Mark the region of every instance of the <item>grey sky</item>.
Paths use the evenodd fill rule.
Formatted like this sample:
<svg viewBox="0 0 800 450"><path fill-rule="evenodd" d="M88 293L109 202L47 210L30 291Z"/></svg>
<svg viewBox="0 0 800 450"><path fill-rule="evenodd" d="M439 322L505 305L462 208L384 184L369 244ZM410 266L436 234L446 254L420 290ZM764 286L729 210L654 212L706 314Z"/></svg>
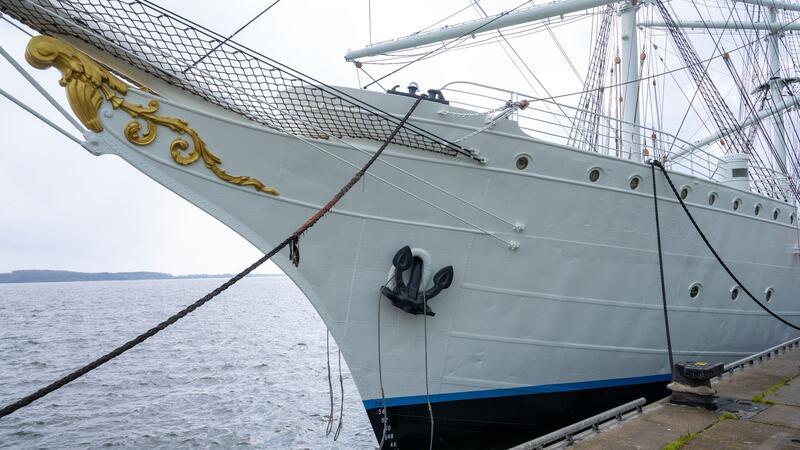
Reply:
<svg viewBox="0 0 800 450"><path fill-rule="evenodd" d="M0 271L27 268L50 268L93 271L156 270L175 273L235 272L256 259L260 253L240 236L114 156L94 157L9 102L0 98L0 182ZM354 67L342 59L347 49L360 47L368 42L367 0L335 1L284 0L239 35L235 40L328 83L355 86L357 81ZM412 66L385 81L384 87L416 81L425 89L456 80L468 80L531 91L496 44L468 50L459 50ZM373 42L413 33L468 5L467 0L442 2L373 0ZM236 2L156 0L160 4L226 36L264 8L266 1L242 1ZM581 86L548 35L542 33L512 42L554 94L577 91ZM68 128L68 124L4 61L0 61L0 82L3 88ZM568 51L581 74L585 73L589 52L587 21L579 27L566 27L556 31L563 47ZM0 20L0 43L27 68L22 56L28 37ZM57 99L65 103L65 95L57 83L57 70L40 71L29 69ZM518 6L520 1L485 0L482 4L490 14ZM450 23L477 18L476 10L469 8ZM389 70L388 66L366 66L376 76ZM274 272L278 270L271 262L263 271Z"/></svg>

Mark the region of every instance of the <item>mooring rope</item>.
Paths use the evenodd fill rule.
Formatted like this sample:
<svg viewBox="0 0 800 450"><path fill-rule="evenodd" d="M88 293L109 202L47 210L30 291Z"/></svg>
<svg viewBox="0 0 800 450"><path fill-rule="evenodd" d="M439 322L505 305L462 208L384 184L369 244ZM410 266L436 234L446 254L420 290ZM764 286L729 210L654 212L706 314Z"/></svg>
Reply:
<svg viewBox="0 0 800 450"><path fill-rule="evenodd" d="M381 310L383 293L381 288L378 292L377 313L377 351L378 377L381 396L382 406L381 412L382 416L380 420L382 424L382 429L381 438L379 442L379 450L383 450L386 439L388 420L388 412L386 404L386 399L382 373L382 362L381 339ZM384 286L388 286L390 282L395 278L396 272Z"/></svg>
<svg viewBox="0 0 800 450"><path fill-rule="evenodd" d="M430 399L429 378L428 355L428 337L427 312L428 308L424 282L422 288L423 312L424 342L424 358L425 380L426 400L429 417L430 430L429 441L429 450L432 450L434 439L434 416Z"/></svg>
<svg viewBox="0 0 800 450"><path fill-rule="evenodd" d="M669 322L667 305L665 279L663 264L662 247L658 206L657 189L655 177L655 165L651 164L652 174L654 208L656 229L657 244L661 286L662 302L668 352L670 373L674 372L674 361Z"/></svg>
<svg viewBox="0 0 800 450"><path fill-rule="evenodd" d="M334 418L333 416L334 412L334 407L333 390L331 376L330 351L330 331L326 329L326 349L327 371L327 382L328 380L330 407L329 416L326 428L326 437L329 436L332 431Z"/></svg>
<svg viewBox="0 0 800 450"><path fill-rule="evenodd" d="M403 127L419 104L426 95L418 97L406 114L387 139L375 153L353 177L333 196L331 200L279 244L245 269L203 297L144 333L129 341L101 357L46 386L0 409L0 418L7 416L73 381L117 357L168 327L220 294L249 274L287 246L290 246L290 259L296 267L299 263L299 238L333 208L340 199L357 183Z"/></svg>
<svg viewBox="0 0 800 450"><path fill-rule="evenodd" d="M708 249L727 273L744 292L762 309L776 319L788 326L796 330L800 330L800 326L794 324L785 319L774 312L754 296L740 281L734 274L728 266L719 255L699 226L685 204L664 166L657 160L652 160L648 162L651 166L656 166L660 168L672 190L684 211Z"/></svg>
<svg viewBox="0 0 800 450"><path fill-rule="evenodd" d="M342 369L342 363L341 348L337 348L338 362L338 372L340 388L340 402L339 421L333 437L333 441L337 441L343 429L344 409L344 389Z"/></svg>

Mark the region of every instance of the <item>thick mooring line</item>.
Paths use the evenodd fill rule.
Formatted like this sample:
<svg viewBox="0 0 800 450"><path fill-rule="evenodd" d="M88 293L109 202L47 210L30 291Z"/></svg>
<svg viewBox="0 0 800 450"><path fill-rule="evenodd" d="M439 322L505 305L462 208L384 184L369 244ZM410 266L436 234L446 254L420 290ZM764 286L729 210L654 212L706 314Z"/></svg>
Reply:
<svg viewBox="0 0 800 450"><path fill-rule="evenodd" d="M73 381L117 357L168 327L220 294L243 278L290 244L290 257L295 265L299 265L299 239L302 234L317 223L320 219L332 209L335 205L363 176L369 168L378 158L408 120L411 115L425 96L417 97L415 102L388 138L367 162L320 210L315 213L294 232L275 247L241 272L195 302L147 331L92 362L44 387L0 409L0 418L7 416Z"/></svg>
<svg viewBox="0 0 800 450"><path fill-rule="evenodd" d="M740 281L719 255L699 226L685 204L664 166L657 160L653 160L648 163L655 167L659 167L664 175L678 201L700 237L716 259L726 272L733 280L759 307L776 319L788 326L796 330L800 330L800 326L792 323L780 316L774 312L754 296Z"/></svg>

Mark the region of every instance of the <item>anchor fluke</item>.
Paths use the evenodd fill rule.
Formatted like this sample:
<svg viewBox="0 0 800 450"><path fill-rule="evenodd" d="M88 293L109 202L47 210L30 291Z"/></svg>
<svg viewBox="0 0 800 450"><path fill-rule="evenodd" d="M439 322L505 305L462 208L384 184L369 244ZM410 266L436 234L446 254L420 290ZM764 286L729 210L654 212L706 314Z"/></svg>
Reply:
<svg viewBox="0 0 800 450"><path fill-rule="evenodd" d="M396 307L414 315L425 314L431 316L435 314L426 303L452 284L454 273L453 266L448 266L441 269L433 276L433 286L426 290L424 284L423 276L425 263L422 257L416 256L409 246L404 246L393 256L392 263L394 270L394 274L387 285L382 286L381 291L392 303ZM403 275L409 271L407 282ZM388 286L393 283L393 287Z"/></svg>

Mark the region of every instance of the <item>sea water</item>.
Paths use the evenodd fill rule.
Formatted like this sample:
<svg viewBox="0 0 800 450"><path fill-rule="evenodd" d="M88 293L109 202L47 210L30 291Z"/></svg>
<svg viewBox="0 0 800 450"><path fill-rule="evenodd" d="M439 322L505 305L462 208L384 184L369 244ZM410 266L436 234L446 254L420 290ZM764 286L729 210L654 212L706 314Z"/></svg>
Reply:
<svg viewBox="0 0 800 450"><path fill-rule="evenodd" d="M330 406L326 359L326 329L311 305L287 277L247 278L199 309L137 347L57 391L0 420L0 448L120 447L125 448L249 447L262 448L376 448L376 442L350 374L343 362L344 404L343 432L337 442L325 434ZM5 405L44 386L150 328L224 282L219 279L0 284L0 404ZM331 338L331 361L335 404L335 428L339 420L340 397L336 346Z"/></svg>

